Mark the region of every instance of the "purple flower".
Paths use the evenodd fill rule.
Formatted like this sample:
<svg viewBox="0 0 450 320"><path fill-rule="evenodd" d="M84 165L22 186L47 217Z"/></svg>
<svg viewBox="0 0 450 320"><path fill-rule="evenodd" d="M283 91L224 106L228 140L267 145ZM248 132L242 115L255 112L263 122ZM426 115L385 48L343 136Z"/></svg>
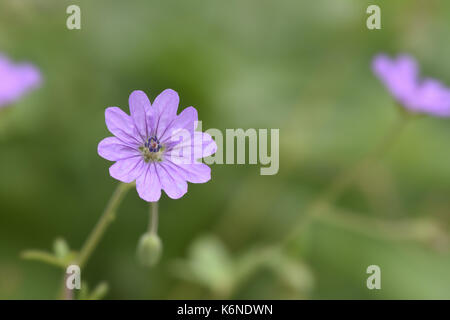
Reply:
<svg viewBox="0 0 450 320"><path fill-rule="evenodd" d="M41 82L41 75L38 69L34 66L28 63L13 64L6 56L0 54L0 108L14 102L27 92L39 86Z"/></svg>
<svg viewBox="0 0 450 320"><path fill-rule="evenodd" d="M126 183L136 182L137 192L142 199L151 202L158 201L161 195L162 188L170 198L177 199L183 196L187 191L187 182L196 183L205 183L211 179L211 168L197 160L215 153L217 148L216 144L209 134L196 131L198 117L196 109L192 107L186 108L177 116L179 100L178 94L170 89L165 89L155 100L152 106L144 91L133 91L129 98L130 116L117 107L106 108L105 115L106 124L109 130L115 137L107 137L98 144L98 154L109 161L117 161L110 168L109 172L112 177Z"/></svg>
<svg viewBox="0 0 450 320"><path fill-rule="evenodd" d="M373 71L378 77L397 101L397 102L410 111L418 113L424 113L440 117L450 117L450 89L437 80L428 78L421 80L419 77L418 67L416 61L411 57L407 55L401 55L396 58L392 59L382 54L375 57L373 61Z"/></svg>

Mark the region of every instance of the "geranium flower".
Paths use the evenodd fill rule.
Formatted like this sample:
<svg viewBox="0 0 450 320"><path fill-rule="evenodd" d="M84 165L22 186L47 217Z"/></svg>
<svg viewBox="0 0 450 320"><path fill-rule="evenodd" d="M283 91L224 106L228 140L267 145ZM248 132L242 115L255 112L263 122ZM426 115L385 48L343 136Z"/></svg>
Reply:
<svg viewBox="0 0 450 320"><path fill-rule="evenodd" d="M423 79L419 79L419 73L416 61L411 57L407 55L401 55L396 58L392 59L382 54L375 57L373 61L373 71L382 82L395 99L399 103L405 108L416 113L423 113L441 117L446 117L450 116L450 89L437 80L428 78Z"/></svg>
<svg viewBox="0 0 450 320"><path fill-rule="evenodd" d="M39 86L42 80L39 70L31 64L25 63L14 64L4 55L0 54L0 107L3 107L14 102L29 91Z"/></svg>
<svg viewBox="0 0 450 320"><path fill-rule="evenodd" d="M159 201L162 188L170 198L176 199L182 197L187 191L187 182L196 183L205 183L211 179L211 171L209 167L197 160L216 153L217 146L209 134L196 131L198 118L196 109L192 107L186 108L177 116L179 100L178 93L168 88L156 98L152 106L144 91L133 91L129 98L130 116L117 107L106 108L105 115L106 124L109 130L115 137L107 137L98 144L98 154L108 160L117 162L109 168L110 175L114 178L126 183L136 182L137 191L140 197L149 202Z"/></svg>

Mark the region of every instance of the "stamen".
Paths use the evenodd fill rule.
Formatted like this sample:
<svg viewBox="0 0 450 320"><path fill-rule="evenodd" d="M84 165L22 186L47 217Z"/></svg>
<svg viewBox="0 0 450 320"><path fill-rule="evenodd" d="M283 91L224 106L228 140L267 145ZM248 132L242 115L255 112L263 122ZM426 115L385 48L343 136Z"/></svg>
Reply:
<svg viewBox="0 0 450 320"><path fill-rule="evenodd" d="M156 136L151 136L144 144L144 145L139 148L144 158L145 163L146 162L153 161L162 161L162 153L164 149L162 145L160 143Z"/></svg>

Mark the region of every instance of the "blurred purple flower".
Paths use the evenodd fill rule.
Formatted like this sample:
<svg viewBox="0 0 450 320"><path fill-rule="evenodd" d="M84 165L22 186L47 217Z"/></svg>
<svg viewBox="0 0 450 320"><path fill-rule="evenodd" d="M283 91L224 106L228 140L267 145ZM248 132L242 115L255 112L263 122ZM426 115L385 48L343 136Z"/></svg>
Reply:
<svg viewBox="0 0 450 320"><path fill-rule="evenodd" d="M30 91L38 87L42 81L40 72L36 67L28 63L21 63L15 64L4 55L0 54L0 108L14 102L29 91Z"/></svg>
<svg viewBox="0 0 450 320"><path fill-rule="evenodd" d="M111 161L117 161L110 168L109 172L112 177L126 183L130 183L136 180L136 185L139 196L149 202L159 201L162 188L170 198L177 199L183 196L187 191L187 182L196 183L205 183L211 179L211 169L206 165L196 160L216 153L217 145L209 134L196 131L198 118L196 109L192 107L185 108L178 116L177 113L179 99L178 94L170 89L165 89L155 100L152 106L144 91L133 91L129 98L130 116L117 107L106 108L105 115L106 124L109 130L116 137L107 137L98 144L98 152L101 157Z"/></svg>
<svg viewBox="0 0 450 320"><path fill-rule="evenodd" d="M450 117L450 89L437 80L428 78L420 80L418 68L416 61L411 57L407 55L399 55L397 58L391 59L387 55L381 54L374 58L372 67L374 72L397 101L397 102L410 111L418 113L424 113L440 117Z"/></svg>

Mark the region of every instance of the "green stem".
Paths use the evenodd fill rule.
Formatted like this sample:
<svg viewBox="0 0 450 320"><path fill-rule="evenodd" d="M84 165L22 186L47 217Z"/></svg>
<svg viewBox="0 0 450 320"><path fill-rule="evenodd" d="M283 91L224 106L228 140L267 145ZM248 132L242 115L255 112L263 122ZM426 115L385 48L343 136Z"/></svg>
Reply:
<svg viewBox="0 0 450 320"><path fill-rule="evenodd" d="M101 239L110 223L115 219L116 210L123 199L127 192L133 184L120 183L117 187L109 201L107 206L99 220L87 239L82 248L80 252L76 261L81 269L85 265Z"/></svg>
<svg viewBox="0 0 450 320"><path fill-rule="evenodd" d="M23 252L22 251L21 257L24 259L34 260L43 262L52 265L64 268L66 267L66 263L60 259L58 258L53 254L47 252L36 250L27 250Z"/></svg>
<svg viewBox="0 0 450 320"><path fill-rule="evenodd" d="M405 112L401 112L399 117L383 140L378 144L374 150L358 161L351 167L335 177L322 193L320 193L310 205L308 205L303 216L296 222L290 232L288 232L282 242L286 244L292 241L308 227L313 220L315 215L332 202L336 200L343 191L350 185L363 169L365 169L382 156L391 148L396 140L400 135L408 121L413 116L410 114Z"/></svg>
<svg viewBox="0 0 450 320"><path fill-rule="evenodd" d="M149 225L149 232L155 234L156 236L158 229L158 202L151 202L150 211L150 219L151 223Z"/></svg>

